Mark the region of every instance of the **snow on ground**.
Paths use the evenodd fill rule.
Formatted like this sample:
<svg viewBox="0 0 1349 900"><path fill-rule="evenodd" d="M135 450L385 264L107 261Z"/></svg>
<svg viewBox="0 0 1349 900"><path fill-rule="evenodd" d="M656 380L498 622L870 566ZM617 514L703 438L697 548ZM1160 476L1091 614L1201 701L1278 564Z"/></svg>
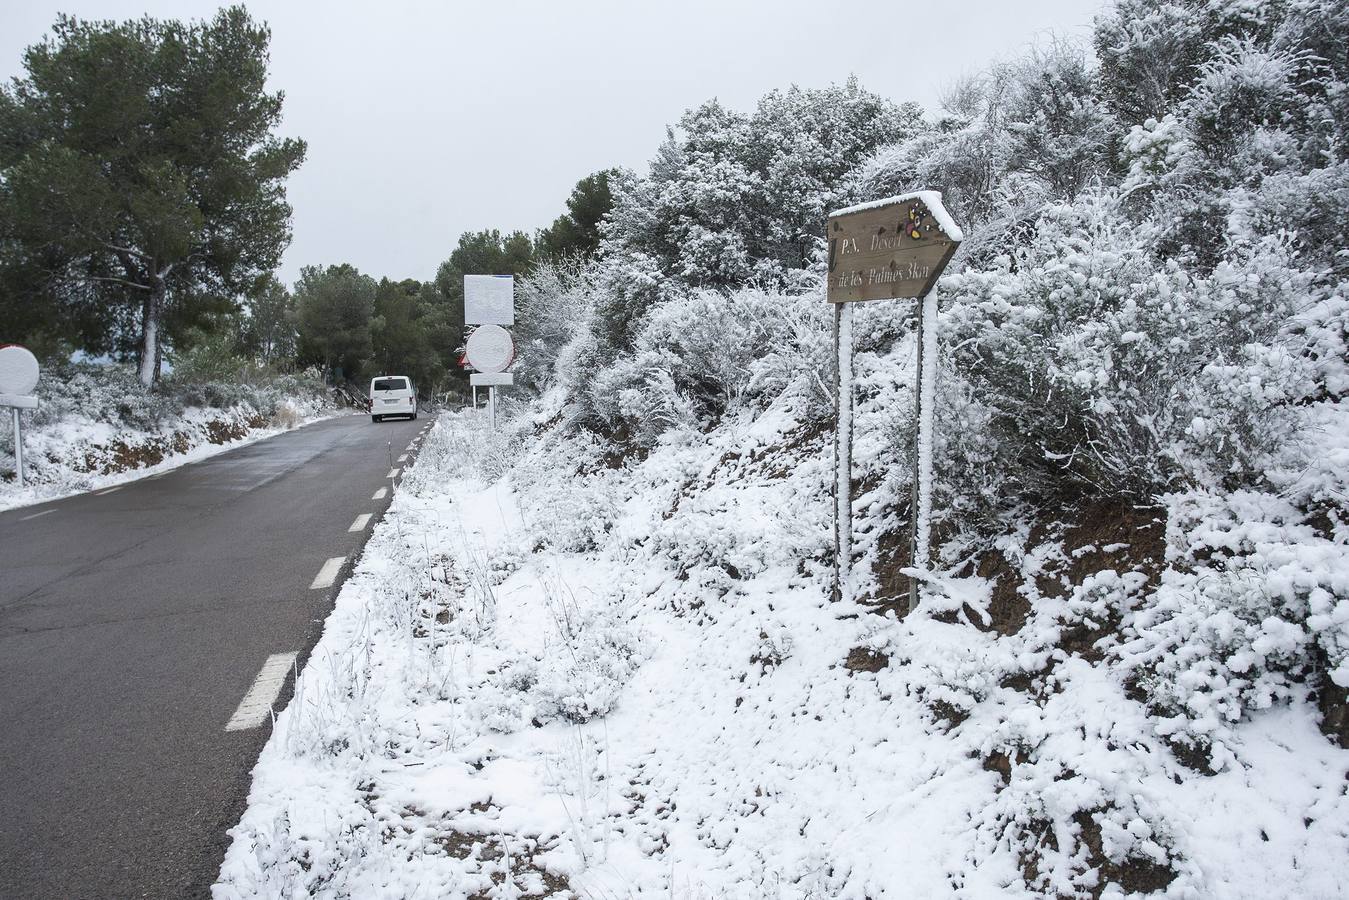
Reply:
<svg viewBox="0 0 1349 900"><path fill-rule="evenodd" d="M157 464L100 474L68 470L60 472L54 481L35 482L30 479L21 490L14 482L0 483L0 510L32 505L94 490L101 490L161 473L337 415L347 411L328 410L288 421L283 425L247 428L247 416L229 410L223 417L220 410L187 409L174 431L191 435L196 439L184 452L170 452ZM79 427L56 434L45 434L32 438L25 433L25 454L41 454L53 459L73 459L76 449L100 444L100 435L105 440L135 441L139 438L151 441L158 436L151 434L132 435L124 431L113 432L102 423L93 423L93 428ZM221 422L238 423L243 435L216 443L212 441L210 425Z"/></svg>
<svg viewBox="0 0 1349 900"><path fill-rule="evenodd" d="M1092 614L1092 597L1137 595L1144 577L1129 571L1099 571L1066 600L1040 596L1025 627L1009 635L968 625L993 589L980 577L938 577L942 592L906 620L828 601L828 465L820 434L798 425L787 397L761 415L732 417L710 433L668 439L643 459L614 460L594 439L555 431L543 414L504 435L490 435L472 414L441 416L371 539L256 767L250 798L214 890L217 897L957 898L1166 896L1180 898L1338 898L1349 853L1349 754L1322 736L1304 688L1291 684L1282 702L1254 703L1222 733L1229 760L1211 775L1182 762L1148 710L1130 696L1128 654L1116 647L1067 649L1063 634ZM1029 548L1022 569L1050 565L1044 550Z"/></svg>
<svg viewBox="0 0 1349 900"><path fill-rule="evenodd" d="M116 372L95 371L74 373L56 384L43 384L42 406L36 412L24 411L22 422L25 486L20 490L14 477L13 432L7 409L0 427L0 510L36 504L91 490L99 490L166 471L341 413L326 396L314 393L283 395L273 389L240 387L234 390L255 396L225 405L175 407L177 397L153 397L119 382Z"/></svg>

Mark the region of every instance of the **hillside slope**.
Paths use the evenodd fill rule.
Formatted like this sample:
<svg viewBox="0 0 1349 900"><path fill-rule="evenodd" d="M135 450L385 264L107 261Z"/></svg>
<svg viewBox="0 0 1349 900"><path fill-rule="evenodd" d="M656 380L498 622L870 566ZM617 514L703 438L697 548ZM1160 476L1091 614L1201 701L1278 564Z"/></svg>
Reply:
<svg viewBox="0 0 1349 900"><path fill-rule="evenodd" d="M557 427L547 406L495 437L471 416L443 416L352 578L256 771L253 793L216 889L217 897L279 896L894 897L1336 897L1349 852L1349 752L1326 736L1306 676L1278 666L1307 642L1274 616L1244 622L1177 599L1218 577L1252 584L1253 571L1318 603L1318 586L1344 598L1344 534L1322 535L1273 497L1180 495L1144 515L1065 525L1013 521L992 550L1005 562L980 574L962 560L933 581L920 612L900 620L889 603L833 604L828 599L827 453L820 430L802 427L789 395L759 414L728 418L706 435L619 460L611 444ZM1327 405L1326 460L1346 451L1343 411ZM1144 678L1167 679L1173 693L1139 691ZM1229 551L1247 562L1235 570L1218 562ZM861 529L877 526L860 503Z"/></svg>

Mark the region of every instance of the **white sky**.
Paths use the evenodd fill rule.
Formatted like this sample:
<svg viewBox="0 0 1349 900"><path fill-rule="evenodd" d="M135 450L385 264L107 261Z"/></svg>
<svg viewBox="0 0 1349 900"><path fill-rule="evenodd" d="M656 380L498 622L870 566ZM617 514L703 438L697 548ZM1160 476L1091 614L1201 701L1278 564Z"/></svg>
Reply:
<svg viewBox="0 0 1349 900"><path fill-rule="evenodd" d="M561 213L572 185L588 173L615 165L642 168L683 110L715 95L732 108L749 110L760 95L775 87L828 85L856 72L864 87L897 101L914 100L931 109L952 81L1055 33L1086 38L1099 0L950 0L936 3L691 0L657 3L609 0L488 0L484 2L257 2L246 5L273 29L271 87L286 91L284 134L306 138L309 158L289 182L295 233L280 274L289 284L302 265L350 262L371 276L430 278L464 231L488 228L535 230ZM64 0L6 0L0 6L0 77L20 74L22 49L44 36L60 10L85 18L206 17L219 5L197 0Z"/></svg>

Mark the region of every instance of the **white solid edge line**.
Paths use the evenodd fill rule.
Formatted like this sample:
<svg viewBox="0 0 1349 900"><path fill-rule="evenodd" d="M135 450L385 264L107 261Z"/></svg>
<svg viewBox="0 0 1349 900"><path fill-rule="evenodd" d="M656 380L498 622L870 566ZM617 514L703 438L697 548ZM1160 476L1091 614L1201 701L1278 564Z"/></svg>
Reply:
<svg viewBox="0 0 1349 900"><path fill-rule="evenodd" d="M26 521L50 514L57 511L54 509L50 509L44 511L21 517L20 521Z"/></svg>
<svg viewBox="0 0 1349 900"><path fill-rule="evenodd" d="M98 496L102 496L121 490L121 486L116 486L105 490L99 491L97 493Z"/></svg>
<svg viewBox="0 0 1349 900"><path fill-rule="evenodd" d="M389 478L396 478L400 472L399 468L392 468L386 477Z"/></svg>
<svg viewBox="0 0 1349 900"><path fill-rule="evenodd" d="M325 589L332 586L345 560L345 557L335 557L327 560L323 565L311 584L309 589Z"/></svg>
<svg viewBox="0 0 1349 900"><path fill-rule="evenodd" d="M296 652L269 655L255 680L226 725L225 731L247 730L260 726L269 716L297 656Z"/></svg>
<svg viewBox="0 0 1349 900"><path fill-rule="evenodd" d="M389 489L382 487L375 492L371 499L374 500L383 500L387 495Z"/></svg>
<svg viewBox="0 0 1349 900"><path fill-rule="evenodd" d="M359 532L363 530L371 519L371 514L360 514L354 521L347 531L352 532Z"/></svg>

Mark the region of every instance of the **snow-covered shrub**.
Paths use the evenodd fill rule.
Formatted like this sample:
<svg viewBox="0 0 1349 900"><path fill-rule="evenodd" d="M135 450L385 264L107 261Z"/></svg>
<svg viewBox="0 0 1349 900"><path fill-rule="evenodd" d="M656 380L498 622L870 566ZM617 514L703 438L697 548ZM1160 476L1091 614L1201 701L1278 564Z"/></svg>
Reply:
<svg viewBox="0 0 1349 900"><path fill-rule="evenodd" d="M942 338L979 402L995 412L991 422L1007 469L1031 496L1119 495L1145 498L1183 483L1247 482L1259 476L1273 451L1297 434L1293 404L1315 388L1299 346L1280 341L1281 325L1310 294L1316 276L1294 266L1287 240L1277 236L1251 246L1237 246L1211 274L1202 275L1152 253L1148 229L1128 220L1108 194L1045 210L1032 246L993 269L948 276L942 287L955 298L942 319Z"/></svg>
<svg viewBox="0 0 1349 900"><path fill-rule="evenodd" d="M614 473L593 457L573 460L587 474L568 479L557 478L554 472L536 464L519 465L514 472L523 495L522 511L526 524L528 542L537 547L545 547L562 552L584 552L595 549L602 544L617 514L617 506L613 489L616 479ZM597 444L592 440L581 442L591 451L597 450Z"/></svg>
<svg viewBox="0 0 1349 900"><path fill-rule="evenodd" d="M779 523L763 518L747 521L739 509L735 494L729 490L697 492L694 496L682 499L674 514L656 524L651 531L649 546L653 554L667 561L675 571L686 572L698 571L702 582L727 587L735 581L762 573L772 564L792 558L794 552L792 536L783 532Z"/></svg>
<svg viewBox="0 0 1349 900"><path fill-rule="evenodd" d="M631 355L621 357L592 380L596 406L610 418L626 419L640 443L649 447L665 432L705 427L731 408L756 397L770 397L827 365L827 309L817 293L787 294L750 287L727 294L701 290L654 307L642 321Z"/></svg>
<svg viewBox="0 0 1349 900"><path fill-rule="evenodd" d="M560 584L550 591L546 601L552 618L552 641L531 691L541 718L559 717L576 724L608 714L617 702L620 692L640 663L642 656L638 632L628 625L614 598L594 598L582 601Z"/></svg>
<svg viewBox="0 0 1349 900"><path fill-rule="evenodd" d="M154 465L203 445L224 443L245 438L252 430L267 427L288 428L333 409L335 401L328 389L312 373L286 374L258 371L250 382L191 382L172 376L150 389L141 385L131 366L78 363L47 364L36 389L40 406L23 414L26 450L26 478L37 496L89 487L90 479ZM14 479L12 429L0 429L0 483Z"/></svg>
<svg viewBox="0 0 1349 900"><path fill-rule="evenodd" d="M1319 536L1296 508L1274 495L1240 491L1223 497L1203 493L1179 496L1172 501L1170 529L1173 544L1180 544L1182 565L1168 569L1157 592L1125 623L1128 640L1119 651L1158 717L1158 730L1180 745L1203 751L1218 770L1232 763L1231 730L1248 710L1265 708L1291 696L1316 667L1318 658L1327 660L1331 682L1349 688L1349 548Z"/></svg>
<svg viewBox="0 0 1349 900"><path fill-rule="evenodd" d="M594 297L592 291L595 267L575 260L543 264L524 277L517 280L515 297L517 309L516 322L517 357L512 369L518 386L531 388L540 393L548 389L562 374L558 358L580 332L589 328Z"/></svg>

